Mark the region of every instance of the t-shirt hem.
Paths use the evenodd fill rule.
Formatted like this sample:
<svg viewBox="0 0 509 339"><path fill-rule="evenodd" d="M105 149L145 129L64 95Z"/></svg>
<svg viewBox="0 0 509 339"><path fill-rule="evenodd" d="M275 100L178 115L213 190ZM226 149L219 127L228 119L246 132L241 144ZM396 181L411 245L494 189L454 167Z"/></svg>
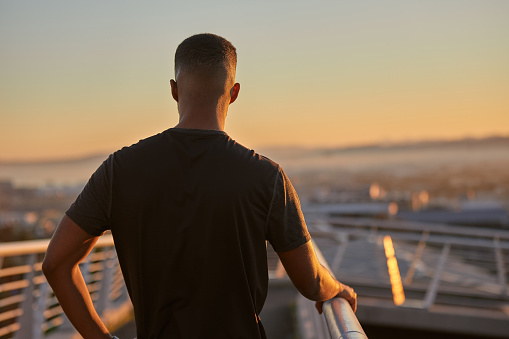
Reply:
<svg viewBox="0 0 509 339"><path fill-rule="evenodd" d="M308 233L302 238L286 246L280 247L273 247L276 252L284 252L292 250L297 248L301 246L311 240L311 235Z"/></svg>
<svg viewBox="0 0 509 339"><path fill-rule="evenodd" d="M95 230L87 226L86 227L87 223L82 220L80 220L81 218L76 215L69 210L64 213L68 216L68 217L82 229L87 233L94 236L100 236L105 232L101 231Z"/></svg>

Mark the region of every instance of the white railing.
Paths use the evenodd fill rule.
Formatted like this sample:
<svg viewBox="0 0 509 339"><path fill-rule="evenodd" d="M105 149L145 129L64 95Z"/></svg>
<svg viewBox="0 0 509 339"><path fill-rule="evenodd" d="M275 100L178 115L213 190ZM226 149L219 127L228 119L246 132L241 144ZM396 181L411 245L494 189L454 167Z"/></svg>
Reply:
<svg viewBox="0 0 509 339"><path fill-rule="evenodd" d="M442 224L420 223L391 219L351 218L330 218L326 216L317 222L312 234L330 264L332 271L339 275L340 280L356 289L359 294L359 306L356 316L364 325L393 327L470 335L506 337L509 332L507 317L509 306L509 230L455 226ZM394 258L397 258L398 270L391 270L388 266L389 257L384 239L388 237L392 238ZM317 331L310 330L303 338L330 338L330 333L321 334ZM303 319L315 316L316 312L310 304ZM306 328L313 328L313 322L309 321L301 332L306 333ZM390 275L397 271L400 283ZM315 323L324 322L319 318Z"/></svg>
<svg viewBox="0 0 509 339"><path fill-rule="evenodd" d="M331 338L336 339L344 338L345 339L362 339L367 337L350 305L346 300L339 298L335 298L325 302L323 305L323 312ZM326 260L318 247L314 244L316 254L321 264L327 268L335 278L333 270L329 266Z"/></svg>
<svg viewBox="0 0 509 339"><path fill-rule="evenodd" d="M323 312L320 316L315 307L315 302L307 299L299 294L296 301L297 306L298 330L301 338L306 339L368 339L349 303L345 300L341 298L336 298L326 301L323 305ZM316 243L313 240L313 247L320 263L329 270L334 277L334 274ZM282 266L279 261L277 267L272 275L272 279L281 279L284 275Z"/></svg>
<svg viewBox="0 0 509 339"><path fill-rule="evenodd" d="M365 239L379 239L388 234L407 254L411 254L411 258L408 262L408 269L402 277L405 287L411 287L414 281L414 276L418 264L428 260L426 274L430 278L427 282L424 298L420 300L407 300L406 304L415 307L429 309L434 305L441 284L452 283L452 288L457 295L463 293L466 297L474 295L475 291L470 288L461 288L465 286L481 286L480 290L484 290L493 297L498 297L502 300L509 300L509 291L507 283L509 248L509 230L456 226L444 224L421 223L396 220L380 220L365 218L329 218L328 223L333 226L335 234L342 234L346 239L350 238ZM461 271L456 273L446 269L447 263L456 264L457 269L461 268L466 273L468 268L473 269L468 272L470 276L465 281L461 281ZM339 270L339 262L332 264L333 271ZM436 258L434 263L429 259ZM469 265L462 267L457 265ZM342 249L340 245L338 252Z"/></svg>
<svg viewBox="0 0 509 339"><path fill-rule="evenodd" d="M15 338L13 339L70 338L75 335L75 331L56 299L41 270L42 262L49 240L35 240L0 244L0 339ZM111 234L100 237L94 249L80 266L96 309L111 330L123 323L132 320L132 306L129 300L117 259ZM300 328L304 338L367 338L350 306L342 299L334 299L324 304L324 315L320 316L314 308L314 303L300 296L297 302L300 312ZM324 266L329 267L315 243L315 250L320 261ZM278 264L278 268L271 275L284 276L284 269ZM314 324L311 328L309 322Z"/></svg>
<svg viewBox="0 0 509 339"><path fill-rule="evenodd" d="M67 337L72 337L75 331L64 313L41 271L42 262L49 240L36 240L0 244L0 338L28 339L51 338L58 334L61 338L63 333L68 333ZM80 265L84 277L96 309L109 327L115 327L132 318L132 308L118 263L113 245L113 239L111 235L106 235L101 237L90 254Z"/></svg>

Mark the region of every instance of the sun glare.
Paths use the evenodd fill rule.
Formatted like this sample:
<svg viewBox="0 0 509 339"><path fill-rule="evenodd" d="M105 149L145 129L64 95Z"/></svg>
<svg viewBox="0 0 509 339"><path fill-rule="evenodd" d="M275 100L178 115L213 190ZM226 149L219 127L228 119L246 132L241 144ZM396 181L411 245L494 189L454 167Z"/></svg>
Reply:
<svg viewBox="0 0 509 339"><path fill-rule="evenodd" d="M387 262L388 270L392 289L394 304L398 306L403 304L405 300L405 296L404 292L400 273L391 237L387 235L383 240Z"/></svg>

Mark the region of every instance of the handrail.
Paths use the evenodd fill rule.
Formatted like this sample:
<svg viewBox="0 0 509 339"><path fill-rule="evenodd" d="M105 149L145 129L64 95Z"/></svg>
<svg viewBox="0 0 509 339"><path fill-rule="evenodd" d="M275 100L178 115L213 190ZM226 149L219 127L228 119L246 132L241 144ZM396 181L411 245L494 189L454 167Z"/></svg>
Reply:
<svg viewBox="0 0 509 339"><path fill-rule="evenodd" d="M0 304L3 308L0 312L0 318L2 323L0 327L0 337L7 336L15 338L30 338L35 339L42 338L45 332L52 332L45 337L50 338L54 335L58 337L65 333L71 336L75 331L63 312L49 286L41 270L41 262L50 240L46 239L16 242L0 243ZM132 308L116 257L113 239L110 233L100 237L91 253L80 265L96 308L110 327L117 327L130 318Z"/></svg>
<svg viewBox="0 0 509 339"><path fill-rule="evenodd" d="M322 308L330 334L333 339L368 339L349 303L344 298L334 298L324 302ZM320 263L326 268L335 279L334 271L329 266L326 260L317 245L313 242L313 246L316 255Z"/></svg>
<svg viewBox="0 0 509 339"><path fill-rule="evenodd" d="M349 303L345 299L339 298L334 298L323 303L323 311L332 339L368 339Z"/></svg>
<svg viewBox="0 0 509 339"><path fill-rule="evenodd" d="M21 255L37 253L44 253L48 247L50 239L43 239L41 240L32 240L0 243L0 257ZM98 248L108 246L113 246L113 238L111 234L107 234L100 237L95 246Z"/></svg>
<svg viewBox="0 0 509 339"><path fill-rule="evenodd" d="M58 306L49 286L41 272L41 256L46 250L49 243L49 239L0 244L0 275L15 277L14 273L23 273L15 279L22 281L28 285L20 291L19 287L14 290L16 301L10 302L15 309L2 313L4 319L11 319L9 325L0 328L0 335L14 335L14 338L42 338L44 331L51 327L66 331L72 328ZM113 285L114 275L120 274L113 246L113 237L109 234L99 238L95 248L98 249L103 248L102 252L93 251L81 266L85 279L97 286L94 272L101 269L102 283L99 283L100 290L91 289L90 291L95 294L94 301L99 312L103 314L112 306L113 299L117 300L120 289L124 290L122 294L127 298L122 280L122 287ZM362 338L367 338L350 306L344 299L335 298L324 303L324 317L320 317L320 331L324 333L329 332L333 339ZM8 257L17 257L19 262L14 267L4 268L1 261ZM333 274L318 247L313 243L314 249L320 262ZM312 302L308 300L309 306L313 311L312 317L319 317ZM120 308L125 309L123 302ZM120 307L117 302L115 307ZM2 286L0 281L0 291Z"/></svg>

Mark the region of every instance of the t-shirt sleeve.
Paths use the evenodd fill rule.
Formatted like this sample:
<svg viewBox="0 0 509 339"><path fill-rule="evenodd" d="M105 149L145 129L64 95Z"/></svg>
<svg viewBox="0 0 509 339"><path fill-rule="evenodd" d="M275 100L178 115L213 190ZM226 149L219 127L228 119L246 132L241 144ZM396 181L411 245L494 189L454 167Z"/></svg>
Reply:
<svg viewBox="0 0 509 339"><path fill-rule="evenodd" d="M110 228L111 190L111 176L112 156L109 156L95 172L91 177L86 185L75 201L65 213L69 217L85 231L90 234L96 236L100 235Z"/></svg>
<svg viewBox="0 0 509 339"><path fill-rule="evenodd" d="M279 168L275 182L273 196L268 218L267 233L267 238L276 252L282 252L292 250L308 242L311 238L307 228L301 208L299 199L297 194L289 179L281 168Z"/></svg>

